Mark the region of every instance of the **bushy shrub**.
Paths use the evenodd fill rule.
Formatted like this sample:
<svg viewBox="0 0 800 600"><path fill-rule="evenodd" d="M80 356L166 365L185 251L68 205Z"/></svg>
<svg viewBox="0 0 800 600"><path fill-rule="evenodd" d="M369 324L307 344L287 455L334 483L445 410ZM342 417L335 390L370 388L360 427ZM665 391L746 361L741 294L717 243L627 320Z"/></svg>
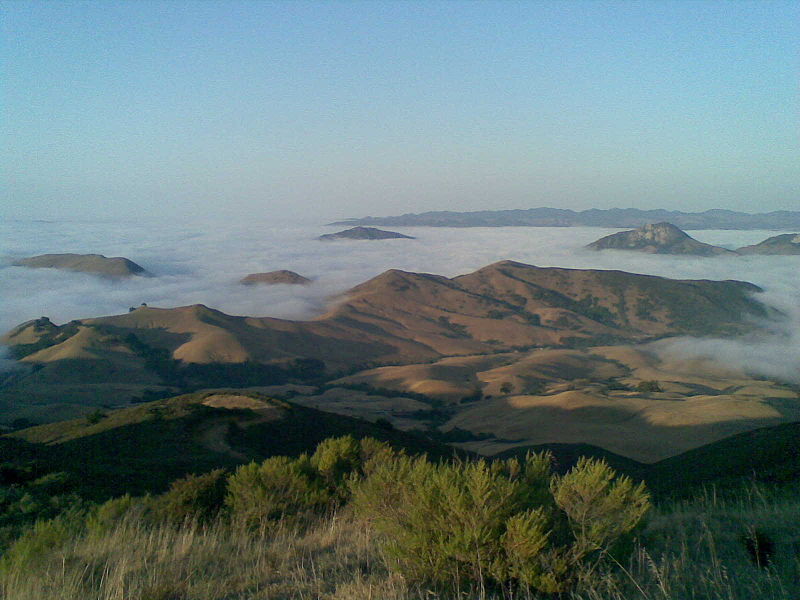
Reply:
<svg viewBox="0 0 800 600"><path fill-rule="evenodd" d="M316 509L328 502L330 498L328 491L316 475L307 454L295 459L284 457L271 457L259 464L255 462L239 467L229 479L226 499L225 501L235 519L247 526L258 526L265 522L276 520Z"/></svg>
<svg viewBox="0 0 800 600"><path fill-rule="evenodd" d="M227 474L224 469L217 469L201 475L189 475L172 482L170 489L157 500L155 507L157 515L171 522L181 523L189 519L195 519L206 522L214 518L225 505Z"/></svg>
<svg viewBox="0 0 800 600"><path fill-rule="evenodd" d="M350 495L351 482L362 477L385 459L396 455L388 445L371 438L356 440L352 435L338 438L329 438L320 443L311 457L304 455L294 459L287 457L272 457L259 464L253 463L242 466L229 478L225 502L230 509L233 518L248 526L257 526L266 522L331 508L348 500Z"/></svg>
<svg viewBox="0 0 800 600"><path fill-rule="evenodd" d="M48 552L55 548L62 546L73 538L76 534L82 530L85 516L80 508L73 511L68 511L55 518L47 520L39 520L10 546L0 559L0 573L24 572L34 564L44 559Z"/></svg>
<svg viewBox="0 0 800 600"><path fill-rule="evenodd" d="M657 381L642 381L637 384L636 389L637 391L646 393L653 392L661 392L662 389Z"/></svg>
<svg viewBox="0 0 800 600"><path fill-rule="evenodd" d="M310 464L329 487L333 489L339 487L344 477L360 468L361 462L361 450L360 443L351 435L335 438L329 438L320 442L310 460Z"/></svg>
<svg viewBox="0 0 800 600"><path fill-rule="evenodd" d="M412 580L445 587L478 582L482 585L526 586L548 594L567 591L582 566L618 544L636 526L650 505L644 486L635 486L626 478L616 478L604 462L582 461L564 478L550 476L551 454L532 454L522 462L512 459L506 461L433 464L422 458L394 457L376 467L368 477L354 485L353 503L358 513L370 520L384 538L384 552L390 566Z"/></svg>
<svg viewBox="0 0 800 600"><path fill-rule="evenodd" d="M89 532L93 534L104 534L110 530L125 517L131 515L136 508L140 515L146 512L150 497L135 498L126 493L124 496L110 499L105 502L94 507L88 513L86 517L86 527Z"/></svg>
<svg viewBox="0 0 800 600"><path fill-rule="evenodd" d="M636 486L629 477L617 475L605 462L581 457L575 467L562 477L553 478L551 488L555 502L567 517L574 539L572 551L577 561L598 553L613 553L625 547L626 537L640 522L650 508L649 496L643 482Z"/></svg>

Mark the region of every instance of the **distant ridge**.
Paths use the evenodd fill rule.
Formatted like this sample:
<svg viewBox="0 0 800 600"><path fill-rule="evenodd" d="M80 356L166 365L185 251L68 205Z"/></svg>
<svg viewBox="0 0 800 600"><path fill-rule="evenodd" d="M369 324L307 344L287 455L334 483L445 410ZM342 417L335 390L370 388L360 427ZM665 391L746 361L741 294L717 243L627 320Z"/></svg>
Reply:
<svg viewBox="0 0 800 600"><path fill-rule="evenodd" d="M398 216L353 218L335 222L329 225L345 226L364 225L397 226L467 227L499 227L503 226L560 227L582 226L634 228L650 223L669 222L683 229L730 229L737 230L764 229L783 230L800 228L800 211L775 211L767 213L746 213L720 209L715 209L694 213L657 209L653 210L627 209L590 209L582 211L542 207L528 209L461 212L447 211L436 211L421 213L410 213Z"/></svg>

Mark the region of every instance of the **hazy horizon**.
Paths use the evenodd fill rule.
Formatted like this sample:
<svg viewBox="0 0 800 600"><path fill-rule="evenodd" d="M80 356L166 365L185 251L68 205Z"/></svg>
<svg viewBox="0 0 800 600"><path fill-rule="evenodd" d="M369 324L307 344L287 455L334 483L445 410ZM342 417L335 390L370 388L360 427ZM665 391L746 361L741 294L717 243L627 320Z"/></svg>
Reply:
<svg viewBox="0 0 800 600"><path fill-rule="evenodd" d="M182 219L189 215L221 219L317 218L321 222L350 217L444 210L516 209L549 206L578 210L609 207L666 208L693 212L716 208L753 212L798 209L800 173L796 76L800 5L790 2L241 2L4 2L2 6L2 127L4 140L0 216L24 219Z"/></svg>

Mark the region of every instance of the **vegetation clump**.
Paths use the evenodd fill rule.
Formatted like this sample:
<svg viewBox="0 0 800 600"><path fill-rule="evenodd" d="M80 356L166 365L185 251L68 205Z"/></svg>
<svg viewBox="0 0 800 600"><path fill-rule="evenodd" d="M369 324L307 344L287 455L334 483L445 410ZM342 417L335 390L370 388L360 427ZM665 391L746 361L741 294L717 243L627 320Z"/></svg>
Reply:
<svg viewBox="0 0 800 600"><path fill-rule="evenodd" d="M362 476L370 469L370 463L380 457L392 456L394 452L385 444L371 438L356 440L352 435L336 438L329 438L320 443L312 455L303 454L297 458L281 456L271 457L260 463L255 462L240 466L228 480L225 502L229 511L231 518L248 527L258 527L284 519L294 519L325 511L345 503L350 497L349 481Z"/></svg>
<svg viewBox="0 0 800 600"><path fill-rule="evenodd" d="M637 392L652 393L661 392L663 391L658 381L649 380L651 381L642 381L637 384L636 389Z"/></svg>
<svg viewBox="0 0 800 600"><path fill-rule="evenodd" d="M652 506L645 487L615 473L604 461L584 458L563 475L552 474L550 453L530 454L523 459L431 462L424 457L409 457L374 439L348 436L326 439L309 454L250 463L231 473L221 469L180 478L161 496L121 496L93 506L76 499L58 511L38 510L39 521L20 527L13 542L0 546L0 597L16 600L55 598L62 600L175 598L201 600L311 598L349 600L373 597L390 600L512 599L635 600L702 598L795 600L800 592L794 548L800 537L797 485L783 495L762 486L720 494L710 489L703 497ZM70 483L63 474L47 475L5 465L0 483L18 500L28 493L46 505L46 492L62 498Z"/></svg>
<svg viewBox="0 0 800 600"><path fill-rule="evenodd" d="M642 484L634 485L628 477L618 477L603 461L583 460L562 478L550 474L551 454L532 454L523 461L512 459L490 463L483 461L434 464L422 458L399 456L380 464L371 475L354 486L354 506L384 537L384 550L390 564L408 579L442 587L461 587L477 581L481 587L512 588L521 585L549 594L568 591L588 565L596 566L629 545L631 534L650 508L649 496Z"/></svg>

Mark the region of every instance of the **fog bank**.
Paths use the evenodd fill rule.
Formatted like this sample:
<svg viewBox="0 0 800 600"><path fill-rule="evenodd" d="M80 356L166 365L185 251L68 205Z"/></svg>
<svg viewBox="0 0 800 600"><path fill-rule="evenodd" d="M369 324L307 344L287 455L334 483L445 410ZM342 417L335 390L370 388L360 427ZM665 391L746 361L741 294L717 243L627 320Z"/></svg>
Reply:
<svg viewBox="0 0 800 600"><path fill-rule="evenodd" d="M416 240L318 242L316 236L339 229L308 222L144 222L8 221L0 225L0 330L5 331L24 321L46 315L58 324L75 319L122 313L144 302L151 306L170 307L201 303L230 314L305 319L321 315L336 295L390 268L435 273L450 277L469 272L496 261L510 259L539 266L614 269L685 279L734 279L750 281L767 290L762 299L789 315L771 336L756 341L702 340L684 338L664 343L659 351L710 357L768 376L797 380L800 332L800 256L758 256L701 258L608 251L599 253L583 250L583 246L615 230L595 228L397 228ZM125 256L144 267L156 277L112 281L80 273L9 266L15 258L55 252L97 253L109 256ZM248 273L290 269L314 280L309 286L243 286L237 282ZM772 231L714 231L691 231L697 240L730 248L758 242L777 233Z"/></svg>

